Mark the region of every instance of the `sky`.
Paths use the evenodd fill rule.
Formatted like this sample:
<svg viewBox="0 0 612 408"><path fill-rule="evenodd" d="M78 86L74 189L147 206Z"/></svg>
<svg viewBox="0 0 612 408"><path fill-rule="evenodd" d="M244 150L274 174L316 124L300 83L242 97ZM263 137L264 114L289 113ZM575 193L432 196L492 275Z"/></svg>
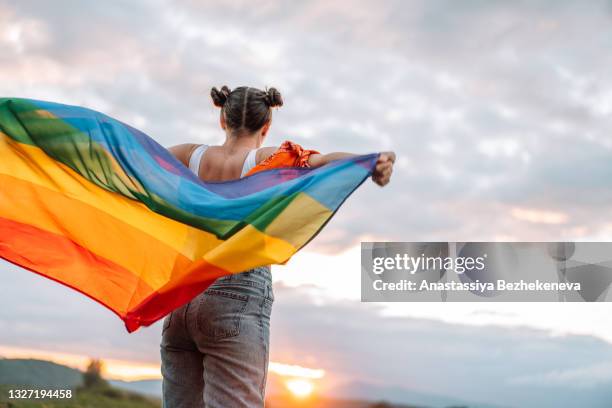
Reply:
<svg viewBox="0 0 612 408"><path fill-rule="evenodd" d="M483 368L471 374L489 385L492 395L526 382L598 384L612 383L612 335L607 304L364 304L359 302L359 245L360 241L611 240L612 224L607 216L612 172L612 78L612 3L608 1L317 1L111 1L0 2L0 80L3 95L35 98L91 107L138 127L165 146L183 143L219 143L224 139L209 94L211 86L274 86L281 91L286 105L274 112L273 126L265 144L276 145L287 139L324 152L345 151L360 153L394 150L398 157L391 185L381 189L369 183L358 190L318 237L284 267L274 267L276 297L272 328L272 358L275 362L325 369L330 383L364 378L351 362L359 355L368 355L361 367L377 373L376 380L398 385L404 377L419 389L432 391L441 367L448 367L448 377L467 363L443 357L432 350L422 355L432 363L428 366L396 342L411 333L429 343L465 336L465 343L490 340L496 350L508 348L529 357L514 360L514 371L493 355L479 355ZM93 355L154 370L158 363L159 325L128 336L110 311L61 287L6 264L0 264L0 356L20 349ZM443 392L465 398L480 394L467 385L450 379L438 385ZM407 363L393 371L382 360L402 355ZM348 337L361 340L355 347L341 347L334 341ZM585 341L599 350L588 357L577 351ZM469 348L447 342L449 353L470 353ZM289 310L305 319L291 322ZM375 336L383 328L389 336Z"/></svg>

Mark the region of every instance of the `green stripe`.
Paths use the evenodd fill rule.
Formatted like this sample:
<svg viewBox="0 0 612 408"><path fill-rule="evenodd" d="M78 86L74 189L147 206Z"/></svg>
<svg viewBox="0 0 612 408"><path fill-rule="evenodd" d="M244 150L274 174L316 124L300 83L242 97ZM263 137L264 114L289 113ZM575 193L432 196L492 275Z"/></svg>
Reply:
<svg viewBox="0 0 612 408"><path fill-rule="evenodd" d="M18 142L39 148L55 160L71 168L87 180L104 189L143 203L153 211L168 217L214 234L224 240L246 224L235 220L223 220L208 218L196 215L175 207L157 195L150 193L136 181L128 176L122 177L113 170L112 161L107 150L92 140L88 135L59 118L51 117L42 117L34 112L41 110L29 101L0 98L0 129L9 137Z"/></svg>
<svg viewBox="0 0 612 408"><path fill-rule="evenodd" d="M9 108L10 100L3 98L0 101L0 130L7 135L18 142L35 146L35 144L32 140L11 109Z"/></svg>
<svg viewBox="0 0 612 408"><path fill-rule="evenodd" d="M254 212L247 217L246 221L262 232L266 232L266 228L288 207L301 192L298 191L289 195L275 197L267 202Z"/></svg>

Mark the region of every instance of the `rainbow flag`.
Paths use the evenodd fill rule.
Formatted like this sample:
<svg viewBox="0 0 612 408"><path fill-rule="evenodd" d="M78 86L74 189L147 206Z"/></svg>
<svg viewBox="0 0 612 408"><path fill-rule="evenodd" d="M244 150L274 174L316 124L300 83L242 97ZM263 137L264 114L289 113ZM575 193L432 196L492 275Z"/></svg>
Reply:
<svg viewBox="0 0 612 408"><path fill-rule="evenodd" d="M218 277L263 265L284 263L318 233L352 192L370 175L378 155L371 154L338 161L319 168L288 168L263 171L239 180L215 183L201 181L164 148L142 132L108 116L85 108L27 99L0 98L0 258L68 286L92 298L116 313L124 322L129 333L153 323L199 294Z"/></svg>

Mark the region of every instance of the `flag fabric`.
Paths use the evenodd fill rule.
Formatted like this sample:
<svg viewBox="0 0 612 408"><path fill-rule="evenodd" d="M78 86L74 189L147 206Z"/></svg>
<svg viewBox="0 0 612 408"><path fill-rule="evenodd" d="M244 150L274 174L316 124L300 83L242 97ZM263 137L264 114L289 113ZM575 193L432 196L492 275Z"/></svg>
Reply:
<svg viewBox="0 0 612 408"><path fill-rule="evenodd" d="M109 308L123 320L129 333L153 323L202 292L218 277L263 265L284 263L318 233L352 192L372 173L378 154L370 154L337 161L318 168L273 168L237 180L222 182L203 182L163 147L139 130L101 113L85 108L20 98L0 98L0 258L77 290Z"/></svg>

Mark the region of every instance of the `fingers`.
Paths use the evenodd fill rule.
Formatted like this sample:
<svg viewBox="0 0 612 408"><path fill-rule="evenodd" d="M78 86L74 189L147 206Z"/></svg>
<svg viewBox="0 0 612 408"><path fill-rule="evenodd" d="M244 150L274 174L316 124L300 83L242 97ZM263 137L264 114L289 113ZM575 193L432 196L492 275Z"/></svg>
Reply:
<svg viewBox="0 0 612 408"><path fill-rule="evenodd" d="M388 163L382 163L384 164L377 165L372 173L377 176L380 175L387 173L391 173L393 169L392 165Z"/></svg>
<svg viewBox="0 0 612 408"><path fill-rule="evenodd" d="M389 183L390 179L390 177L374 177L373 175L372 179L376 184L382 187Z"/></svg>
<svg viewBox="0 0 612 408"><path fill-rule="evenodd" d="M389 161L392 161L390 162L394 163L396 159L396 154L394 152L390 151L385 153Z"/></svg>
<svg viewBox="0 0 612 408"><path fill-rule="evenodd" d="M392 166L385 166L384 168L379 171L376 171L372 176L372 180L377 184L381 186L383 186L389 183L391 175L392 175Z"/></svg>
<svg viewBox="0 0 612 408"><path fill-rule="evenodd" d="M394 163L396 159L396 156L394 152L382 152L379 156L377 163L385 162L389 162Z"/></svg>
<svg viewBox="0 0 612 408"><path fill-rule="evenodd" d="M393 163L389 162L381 162L383 163L379 163L375 166L374 173L379 174L377 173L382 173L386 171L392 171L393 165Z"/></svg>
<svg viewBox="0 0 612 408"><path fill-rule="evenodd" d="M378 170L373 173L374 176L377 177L391 176L393 170L392 167L388 166L390 167L385 167Z"/></svg>
<svg viewBox="0 0 612 408"><path fill-rule="evenodd" d="M391 168L393 167L393 163L388 161L384 162L378 162L375 167L377 171L386 168Z"/></svg>

